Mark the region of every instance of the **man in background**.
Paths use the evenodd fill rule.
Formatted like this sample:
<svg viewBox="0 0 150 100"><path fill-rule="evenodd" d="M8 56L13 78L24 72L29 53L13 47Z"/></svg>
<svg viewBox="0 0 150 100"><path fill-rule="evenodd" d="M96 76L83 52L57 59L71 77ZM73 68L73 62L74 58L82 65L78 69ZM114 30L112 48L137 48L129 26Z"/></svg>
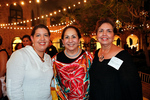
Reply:
<svg viewBox="0 0 150 100"><path fill-rule="evenodd" d="M51 40L50 39L49 45L46 50L46 53L50 55L51 57L52 58L57 52L58 54L58 52L55 46L54 47Z"/></svg>

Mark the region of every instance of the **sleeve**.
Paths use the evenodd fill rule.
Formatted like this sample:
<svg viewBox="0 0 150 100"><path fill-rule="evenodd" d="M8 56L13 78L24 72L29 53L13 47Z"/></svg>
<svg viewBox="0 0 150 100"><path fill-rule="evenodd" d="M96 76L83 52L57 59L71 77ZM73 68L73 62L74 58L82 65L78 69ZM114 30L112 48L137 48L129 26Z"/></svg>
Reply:
<svg viewBox="0 0 150 100"><path fill-rule="evenodd" d="M123 58L122 58L124 62L123 63L119 70L120 80L122 92L124 100L142 100L142 87L140 78L136 67L134 63L133 62L132 58L128 53L124 53L126 54L122 55Z"/></svg>
<svg viewBox="0 0 150 100"><path fill-rule="evenodd" d="M9 99L10 100L24 100L23 85L25 66L24 61L25 63L23 55L22 56L21 52L17 52L17 51L13 53L7 63L7 70L6 79L7 95Z"/></svg>

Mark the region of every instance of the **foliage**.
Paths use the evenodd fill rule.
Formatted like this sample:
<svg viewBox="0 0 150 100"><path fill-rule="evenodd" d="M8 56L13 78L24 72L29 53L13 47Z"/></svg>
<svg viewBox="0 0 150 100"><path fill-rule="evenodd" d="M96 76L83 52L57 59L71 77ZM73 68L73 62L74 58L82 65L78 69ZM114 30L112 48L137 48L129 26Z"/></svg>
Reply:
<svg viewBox="0 0 150 100"><path fill-rule="evenodd" d="M141 10L141 4L142 0L88 0L86 4L82 4L82 6L76 7L73 9L69 9L65 12L62 13L63 17L62 16L61 20L64 20L66 16L72 19L75 19L77 24L81 30L82 33L86 33L90 34L90 33L94 32L96 23L100 18L105 17L110 17L114 19L114 20L119 19L123 24L124 25L126 23L131 23L135 24L140 23L139 21L140 15L139 17L139 13Z"/></svg>

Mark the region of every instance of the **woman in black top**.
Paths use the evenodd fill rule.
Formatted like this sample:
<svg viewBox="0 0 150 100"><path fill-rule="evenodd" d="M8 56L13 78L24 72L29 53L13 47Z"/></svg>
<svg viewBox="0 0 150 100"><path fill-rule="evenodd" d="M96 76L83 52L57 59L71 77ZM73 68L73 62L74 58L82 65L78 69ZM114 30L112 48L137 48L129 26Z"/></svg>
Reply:
<svg viewBox="0 0 150 100"><path fill-rule="evenodd" d="M94 57L93 63L90 69L90 100L142 100L142 91L140 79L136 67L132 61L131 57L128 53L128 52L121 48L117 46L112 43L114 39L114 31L115 25L113 21L109 18L98 20L96 29L97 37L98 42L101 44L101 49L97 50L95 54L95 59Z"/></svg>

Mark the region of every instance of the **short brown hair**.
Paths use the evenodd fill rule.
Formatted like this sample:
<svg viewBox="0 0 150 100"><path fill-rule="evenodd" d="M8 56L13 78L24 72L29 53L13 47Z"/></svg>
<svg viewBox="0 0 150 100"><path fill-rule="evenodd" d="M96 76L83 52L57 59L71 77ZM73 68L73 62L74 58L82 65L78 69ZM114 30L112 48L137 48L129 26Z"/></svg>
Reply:
<svg viewBox="0 0 150 100"><path fill-rule="evenodd" d="M101 18L101 19L97 21L95 31L97 35L98 28L104 23L108 23L111 24L113 28L113 30L114 34L116 30L115 31L116 26L115 23L111 18L107 17L108 18Z"/></svg>

